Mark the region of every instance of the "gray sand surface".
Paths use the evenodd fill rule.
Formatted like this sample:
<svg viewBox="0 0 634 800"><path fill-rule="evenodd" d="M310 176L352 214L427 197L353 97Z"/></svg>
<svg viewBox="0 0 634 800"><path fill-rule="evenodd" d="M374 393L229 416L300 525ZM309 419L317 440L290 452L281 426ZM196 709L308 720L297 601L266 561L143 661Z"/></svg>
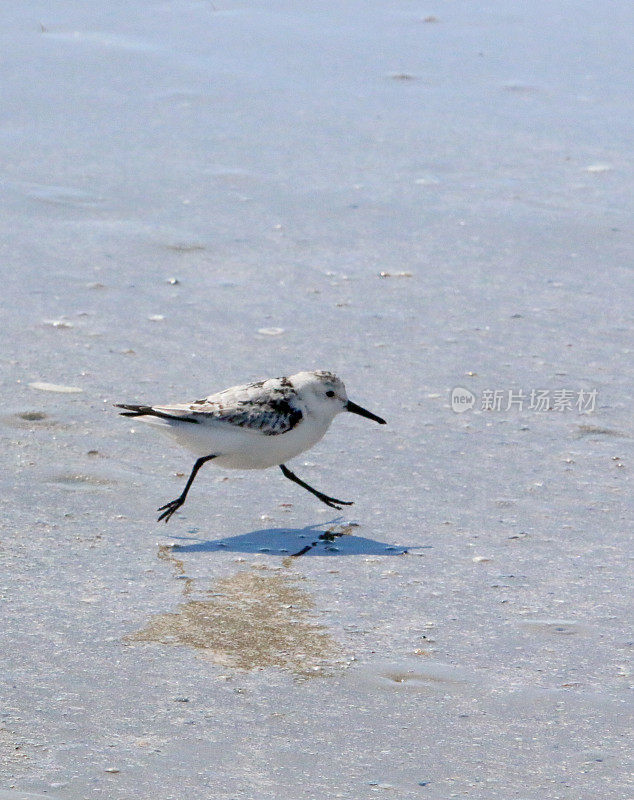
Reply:
<svg viewBox="0 0 634 800"><path fill-rule="evenodd" d="M631 797L631 620L632 318L632 7L631 3L326 0L107 0L25 0L0 6L2 353L0 520L2 694L0 708L0 797L4 800L317 800L387 798L499 800L624 800ZM203 468L181 513L158 526L155 509L178 495L194 460L189 454L116 412L112 403L190 400L237 383L314 368L340 373L352 399L389 420L384 428L352 415L338 418L322 443L290 464L306 482L356 505L336 513L273 470L252 473ZM450 400L456 386L473 396L473 407L457 414ZM529 407L536 390L547 391L550 410ZM483 409L490 390L500 407Z"/></svg>

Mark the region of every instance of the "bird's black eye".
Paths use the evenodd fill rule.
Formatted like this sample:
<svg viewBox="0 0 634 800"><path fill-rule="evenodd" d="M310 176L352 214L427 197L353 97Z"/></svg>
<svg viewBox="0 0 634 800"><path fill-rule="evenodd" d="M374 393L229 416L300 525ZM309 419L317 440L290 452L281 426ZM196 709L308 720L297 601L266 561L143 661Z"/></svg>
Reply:
<svg viewBox="0 0 634 800"><path fill-rule="evenodd" d="M326 392L326 396L331 398L335 396L335 392L332 390L330 390Z"/></svg>

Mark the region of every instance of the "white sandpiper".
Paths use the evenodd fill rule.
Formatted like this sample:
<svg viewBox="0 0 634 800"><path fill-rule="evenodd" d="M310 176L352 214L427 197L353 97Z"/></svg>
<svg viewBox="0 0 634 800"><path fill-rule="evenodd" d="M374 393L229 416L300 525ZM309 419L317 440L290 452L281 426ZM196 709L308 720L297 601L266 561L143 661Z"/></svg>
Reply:
<svg viewBox="0 0 634 800"><path fill-rule="evenodd" d="M284 462L311 448L324 436L335 416L344 411L352 412L385 425L385 420L349 400L343 382L332 373L324 371L304 371L289 377L274 378L231 388L189 403L151 406L143 405L115 404L119 408L127 409L121 415L137 418L152 425L198 456L184 489L179 497L158 509L161 513L158 519L167 521L185 502L189 490L201 466L212 459L217 466L234 469L262 469L278 465L284 476L306 489L327 505L340 511L342 505L353 504L329 496L311 487L295 475Z"/></svg>

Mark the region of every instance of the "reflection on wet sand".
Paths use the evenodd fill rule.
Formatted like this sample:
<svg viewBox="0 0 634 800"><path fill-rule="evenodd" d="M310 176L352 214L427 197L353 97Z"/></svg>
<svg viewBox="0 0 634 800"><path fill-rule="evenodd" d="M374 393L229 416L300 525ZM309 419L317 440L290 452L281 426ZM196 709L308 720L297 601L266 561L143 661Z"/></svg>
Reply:
<svg viewBox="0 0 634 800"><path fill-rule="evenodd" d="M355 522L344 523L339 518L327 523L309 525L302 528L273 528L251 531L247 533L221 539L199 540L188 536L190 543L173 545L173 551L182 554L201 552L239 552L244 553L278 555L291 559L306 555L322 557L335 557L359 555L393 556L406 554L413 546L389 544L358 535L360 526ZM287 567L292 562L284 562ZM195 528L191 533L198 533Z"/></svg>
<svg viewBox="0 0 634 800"><path fill-rule="evenodd" d="M291 557L299 557L305 554L321 542L326 542L325 550L330 551L336 551L339 549L331 544L342 536L349 535L354 528L359 526L355 523L351 523L343 526L333 526L326 531L318 535L316 539L296 552L291 554Z"/></svg>
<svg viewBox="0 0 634 800"><path fill-rule="evenodd" d="M312 621L308 615L314 604L309 595L299 584L303 580L300 576L277 572L272 575L253 567L217 581L210 591L202 593L201 599L190 600L178 606L176 611L155 616L143 629L127 637L128 642L157 642L163 644L187 645L202 651L217 664L247 670L262 667L276 667L286 669L300 675L322 675L332 666L341 660L342 653L338 645L322 626ZM177 576L184 576L183 563L172 555L169 548L163 546L159 551L159 558L172 562ZM184 596L191 594L193 579L184 578Z"/></svg>

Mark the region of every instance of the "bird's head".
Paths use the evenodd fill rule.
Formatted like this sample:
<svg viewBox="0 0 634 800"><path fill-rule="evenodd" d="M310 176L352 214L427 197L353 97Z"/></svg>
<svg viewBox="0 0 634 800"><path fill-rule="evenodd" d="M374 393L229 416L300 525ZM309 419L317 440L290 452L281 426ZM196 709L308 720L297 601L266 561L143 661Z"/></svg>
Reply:
<svg viewBox="0 0 634 800"><path fill-rule="evenodd" d="M344 383L335 374L325 371L300 372L289 379L306 405L309 412L329 422L338 414L344 411L351 412L375 421L380 424L386 424L385 420L349 400Z"/></svg>

